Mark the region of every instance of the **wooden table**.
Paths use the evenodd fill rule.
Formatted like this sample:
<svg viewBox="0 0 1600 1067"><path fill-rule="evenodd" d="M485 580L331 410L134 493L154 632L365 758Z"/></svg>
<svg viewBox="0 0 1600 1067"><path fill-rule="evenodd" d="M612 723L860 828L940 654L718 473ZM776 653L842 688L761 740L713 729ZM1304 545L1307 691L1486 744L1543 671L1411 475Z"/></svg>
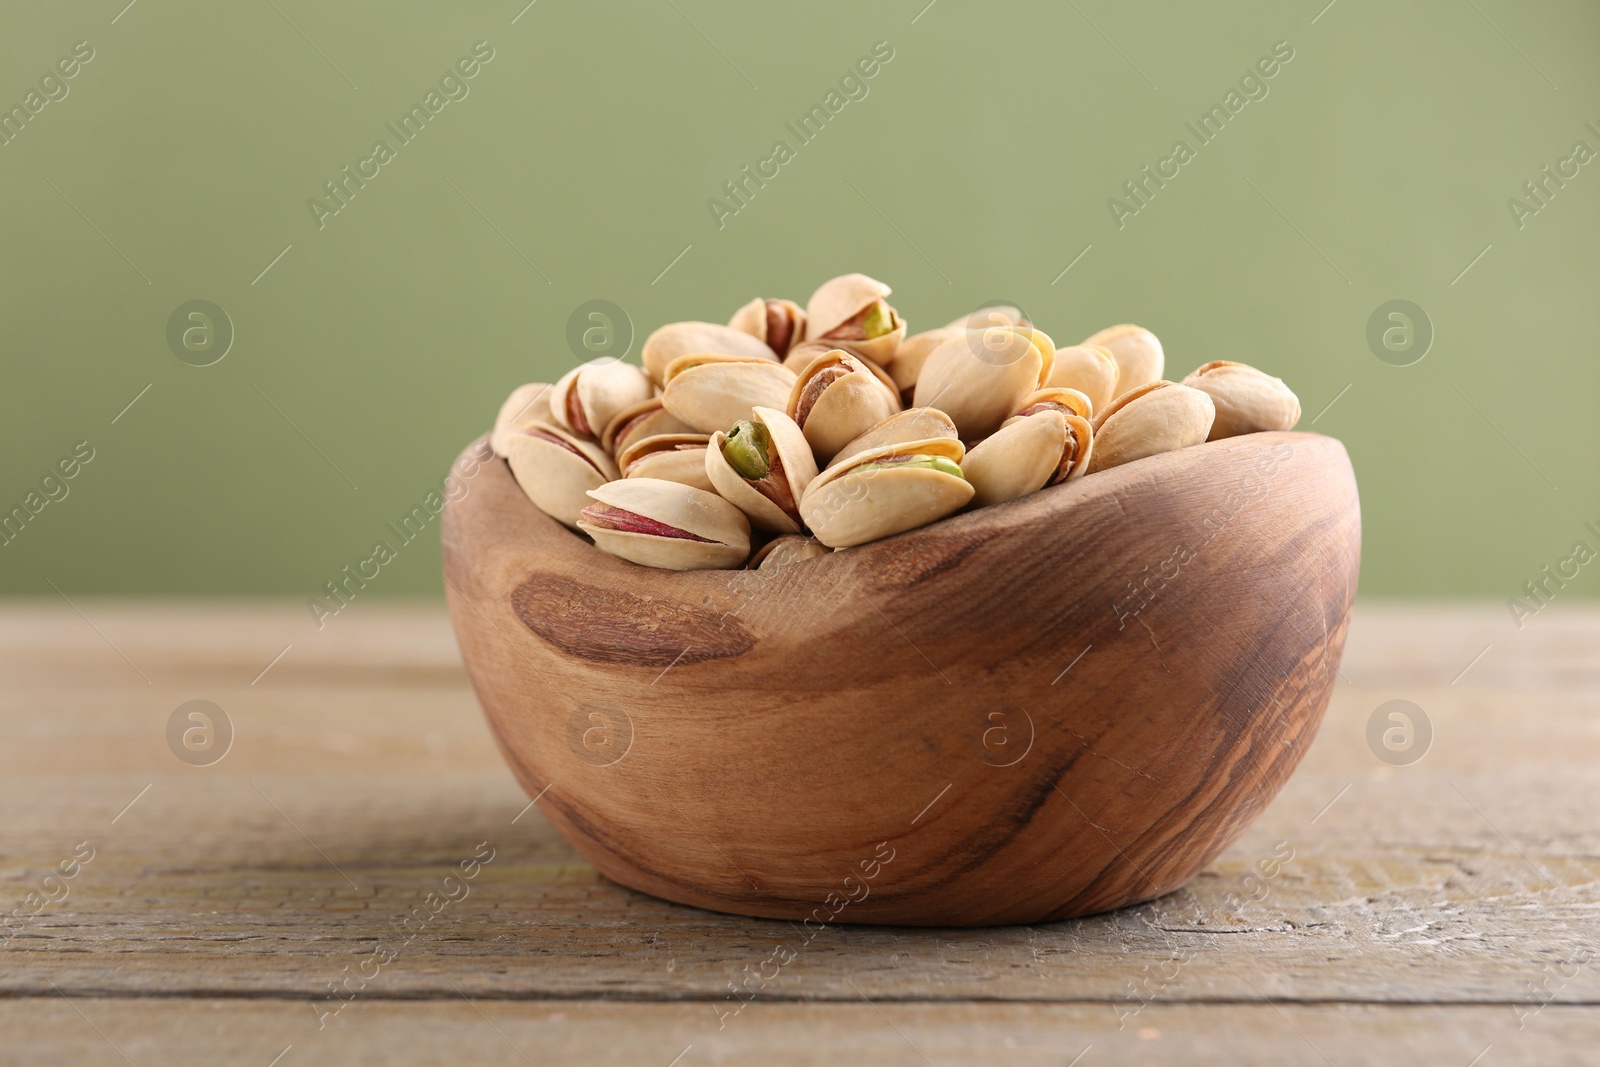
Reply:
<svg viewBox="0 0 1600 1067"><path fill-rule="evenodd" d="M302 605L57 602L1 607L0 873L13 918L0 940L0 1062L101 1064L524 1063L898 1063L1474 1065L1600 1063L1600 609L1552 605L1518 631L1503 606L1410 607L1363 603L1353 624L1342 678L1316 744L1277 801L1235 847L1182 891L1147 905L1079 921L975 931L829 927L752 997L729 992L797 935L790 924L710 914L644 897L604 881L554 834L500 763L464 677L442 606L358 603L317 631ZM169 719L189 700L209 700L224 709L235 736L220 762L190 766L168 746ZM1431 747L1394 752L1368 746L1369 717L1389 699L1413 701L1432 725Z"/></svg>

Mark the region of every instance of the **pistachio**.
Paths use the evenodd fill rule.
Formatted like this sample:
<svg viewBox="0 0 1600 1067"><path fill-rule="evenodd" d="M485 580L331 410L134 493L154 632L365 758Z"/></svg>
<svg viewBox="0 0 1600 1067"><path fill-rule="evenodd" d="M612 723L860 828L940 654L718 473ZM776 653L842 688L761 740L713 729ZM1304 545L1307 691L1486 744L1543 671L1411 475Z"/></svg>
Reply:
<svg viewBox="0 0 1600 1067"><path fill-rule="evenodd" d="M1029 331L1017 328L993 327L985 330L959 334L946 339L928 357L914 391L914 404L919 407L938 407L949 415L964 440L975 441L993 432L1039 384L1045 368L1045 356Z"/></svg>
<svg viewBox="0 0 1600 1067"><path fill-rule="evenodd" d="M605 427L600 437L601 447L614 455L620 456L633 444L647 437L668 434L694 433L694 429L665 410L660 397L654 396L618 412Z"/></svg>
<svg viewBox="0 0 1600 1067"><path fill-rule="evenodd" d="M1076 415L1086 420L1092 419L1093 413L1092 405L1088 397L1077 389L1061 387L1048 387L1034 391L1019 404L1015 417L1023 417L1048 408Z"/></svg>
<svg viewBox="0 0 1600 1067"><path fill-rule="evenodd" d="M1161 379L1164 369L1164 353L1159 339L1149 330L1133 324L1120 324L1102 330L1083 341L1081 345L1103 347L1111 353L1119 366L1118 391L1125 393Z"/></svg>
<svg viewBox="0 0 1600 1067"><path fill-rule="evenodd" d="M956 427L947 414L935 408L909 408L890 416L852 440L835 454L828 466L836 466L865 451L887 445L943 437L958 440Z"/></svg>
<svg viewBox="0 0 1600 1067"><path fill-rule="evenodd" d="M803 432L815 455L822 460L829 459L854 438L901 409L898 394L888 377L870 360L858 358L842 350L835 350L814 361L796 380L788 397L787 412Z"/></svg>
<svg viewBox="0 0 1600 1067"><path fill-rule="evenodd" d="M664 407L671 414L697 431L709 434L748 418L756 405L783 409L796 379L794 372L773 360L747 358L729 355L701 354L680 356L665 369L665 386L662 396Z"/></svg>
<svg viewBox="0 0 1600 1067"><path fill-rule="evenodd" d="M1057 349L1055 361L1046 381L1047 386L1068 387L1078 390L1088 397L1093 411L1103 410L1121 391L1119 384L1120 368L1115 356L1108 350L1097 345L1084 344Z"/></svg>
<svg viewBox="0 0 1600 1067"><path fill-rule="evenodd" d="M738 567L749 554L749 525L738 509L716 494L671 481L642 477L606 483L587 492L595 502L583 508L577 526L592 537L599 549L641 565L678 570Z"/></svg>
<svg viewBox="0 0 1600 1067"><path fill-rule="evenodd" d="M806 309L808 338L813 340L850 342L864 356L882 365L891 362L905 334L905 325L894 308L885 299L892 291L888 285L861 274L847 274L828 280L812 294Z"/></svg>
<svg viewBox="0 0 1600 1067"><path fill-rule="evenodd" d="M709 438L706 434L662 434L640 439L618 455L618 464L624 478L651 477L692 486L709 492L715 491L706 474L705 456Z"/></svg>
<svg viewBox="0 0 1600 1067"><path fill-rule="evenodd" d="M959 465L965 451L959 441L948 438L932 439L888 445L858 453L851 461L823 472L809 485L800 502L801 516L820 542L834 548L859 545L930 523L962 508L973 496L973 487L962 476Z"/></svg>
<svg viewBox="0 0 1600 1067"><path fill-rule="evenodd" d="M1291 430L1298 421L1302 411L1297 397L1282 380L1243 363L1227 361L1212 361L1199 367L1184 379L1182 384L1201 390L1212 398L1217 413L1207 440L1215 440L1247 433Z"/></svg>
<svg viewBox="0 0 1600 1067"><path fill-rule="evenodd" d="M1002 503L1085 474L1092 455L1093 433L1088 419L1067 406L1048 402L1033 402L967 453L961 467L974 488L973 506L979 507Z"/></svg>
<svg viewBox="0 0 1600 1067"><path fill-rule="evenodd" d="M711 436L704 458L704 472L714 489L741 510L755 528L781 533L798 533L802 528L798 503L810 482L818 475L810 446L799 427L783 411L757 405L750 420L742 420L725 433L719 431Z"/></svg>
<svg viewBox="0 0 1600 1067"><path fill-rule="evenodd" d="M1093 424L1095 445L1088 469L1090 474L1142 458L1205 442L1216 412L1211 397L1197 389L1163 380L1159 380L1124 393L1096 417Z"/></svg>
<svg viewBox="0 0 1600 1067"><path fill-rule="evenodd" d="M771 569L830 554L832 550L811 538L798 535L783 535L772 540L752 554L747 564L748 569Z"/></svg>
<svg viewBox="0 0 1600 1067"><path fill-rule="evenodd" d="M964 333L964 326L946 326L907 337L898 347L893 360L885 368L901 394L903 401L909 401L929 355L944 341Z"/></svg>
<svg viewBox="0 0 1600 1067"><path fill-rule="evenodd" d="M804 340L807 324L806 312L791 300L756 298L740 308L729 320L729 327L745 332L763 342L780 358L784 357L792 347Z"/></svg>
<svg viewBox="0 0 1600 1067"><path fill-rule="evenodd" d="M537 423L549 423L551 419L549 396L552 387L545 383L529 383L516 388L502 404L496 417L490 439L491 447L495 454L503 458L507 456L507 444L511 436L527 426Z"/></svg>
<svg viewBox="0 0 1600 1067"><path fill-rule="evenodd" d="M575 433L597 439L617 413L650 398L653 392L651 382L639 368L610 357L601 357L574 368L558 380L550 395L551 414L559 425Z"/></svg>
<svg viewBox="0 0 1600 1067"><path fill-rule="evenodd" d="M777 354L767 345L747 332L727 326L695 321L667 324L651 333L642 346L641 358L646 375L658 385L665 385L667 366L678 357L711 353L755 359L777 360Z"/></svg>
<svg viewBox="0 0 1600 1067"><path fill-rule="evenodd" d="M505 439L506 457L518 484L533 503L547 514L568 526L576 526L581 511L587 505L586 492L618 477L619 473L611 457L595 444L551 423L532 423L508 434Z"/></svg>

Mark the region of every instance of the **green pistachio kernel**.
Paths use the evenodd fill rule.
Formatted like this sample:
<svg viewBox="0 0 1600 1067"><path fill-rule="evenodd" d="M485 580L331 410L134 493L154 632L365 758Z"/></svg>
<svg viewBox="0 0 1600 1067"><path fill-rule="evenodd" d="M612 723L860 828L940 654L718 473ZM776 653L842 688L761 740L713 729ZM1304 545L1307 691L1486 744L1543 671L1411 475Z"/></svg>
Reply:
<svg viewBox="0 0 1600 1067"><path fill-rule="evenodd" d="M865 338L872 339L888 334L896 328L893 311L884 301L878 300L866 314L862 322L862 327Z"/></svg>
<svg viewBox="0 0 1600 1067"><path fill-rule="evenodd" d="M921 454L917 454L904 458L870 462L856 468L855 472L873 472L883 470L912 468L933 470L959 478L965 478L960 465L945 457Z"/></svg>
<svg viewBox="0 0 1600 1067"><path fill-rule="evenodd" d="M738 422L726 435L722 448L722 454L729 464L744 478L758 480L765 477L770 469L770 433L764 425L750 420Z"/></svg>

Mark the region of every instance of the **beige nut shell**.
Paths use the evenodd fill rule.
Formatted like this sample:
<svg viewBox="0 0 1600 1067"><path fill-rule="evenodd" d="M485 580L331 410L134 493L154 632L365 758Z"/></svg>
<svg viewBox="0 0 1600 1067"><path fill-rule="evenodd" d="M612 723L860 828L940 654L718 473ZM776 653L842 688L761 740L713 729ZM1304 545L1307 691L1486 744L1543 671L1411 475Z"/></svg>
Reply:
<svg viewBox="0 0 1600 1067"><path fill-rule="evenodd" d="M1094 420L1095 447L1088 469L1090 474L1142 458L1201 443L1207 439L1215 414L1214 404L1207 394L1191 387L1160 380L1121 395Z"/></svg>
<svg viewBox="0 0 1600 1067"><path fill-rule="evenodd" d="M619 508L707 540L695 540L605 529L580 520L577 526L593 538L598 549L642 565L677 570L729 568L740 566L749 554L749 526L742 513L718 495L675 482L649 478L636 478L608 482L589 491L587 495L598 502Z"/></svg>
<svg viewBox="0 0 1600 1067"><path fill-rule="evenodd" d="M965 453L960 440L935 438L927 440L893 444L859 453L852 462L823 472L814 480L801 501L801 515L819 542L834 548L860 545L931 523L960 509L973 497L973 488L964 478L925 468L898 468L863 472L862 467L890 456L918 454L941 456L959 464Z"/></svg>

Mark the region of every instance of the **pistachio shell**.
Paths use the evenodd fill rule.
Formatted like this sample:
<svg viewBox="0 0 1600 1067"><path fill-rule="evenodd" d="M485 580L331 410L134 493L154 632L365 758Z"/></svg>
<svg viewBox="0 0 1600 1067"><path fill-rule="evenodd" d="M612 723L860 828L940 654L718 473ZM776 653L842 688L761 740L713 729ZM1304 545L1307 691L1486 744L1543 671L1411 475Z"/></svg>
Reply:
<svg viewBox="0 0 1600 1067"><path fill-rule="evenodd" d="M1057 349L1055 361L1046 379L1047 386L1075 388L1087 396L1094 412L1102 411L1122 391L1119 386L1119 366L1115 356L1102 346L1084 344Z"/></svg>
<svg viewBox="0 0 1600 1067"><path fill-rule="evenodd" d="M973 488L964 478L920 466L865 470L861 469L896 456L922 455L937 456L958 464L965 453L960 441L945 437L884 446L859 453L850 462L823 472L810 484L801 502L801 515L818 540L830 547L846 547L866 543L933 522L960 509L973 497Z"/></svg>
<svg viewBox="0 0 1600 1067"><path fill-rule="evenodd" d="M1161 379L1164 371L1164 353L1159 339L1149 330L1133 324L1120 324L1100 331L1083 341L1082 345L1103 347L1113 355L1119 366L1118 393L1125 393Z"/></svg>
<svg viewBox="0 0 1600 1067"><path fill-rule="evenodd" d="M797 533L802 529L798 514L798 503L807 487L818 473L811 449L799 427L782 411L763 406L753 408L753 420L765 426L769 435L771 452L778 461L790 496L796 505L794 515L787 512L740 474L726 459L723 450L726 434L719 430L711 436L704 458L704 473L714 489L743 512L755 528L782 533Z"/></svg>
<svg viewBox="0 0 1600 1067"><path fill-rule="evenodd" d="M660 396L654 396L618 412L606 426L600 438L602 448L618 457L633 444L647 437L669 434L693 433L695 429L664 410Z"/></svg>
<svg viewBox="0 0 1600 1067"><path fill-rule="evenodd" d="M1095 445L1088 469L1090 474L1142 458L1204 442L1210 430L1215 414L1214 404L1207 394L1191 387L1161 380L1124 393L1096 417L1093 425Z"/></svg>
<svg viewBox="0 0 1600 1067"><path fill-rule="evenodd" d="M796 379L794 372L773 360L759 360L723 355L693 355L680 357L668 365L662 400L667 411L697 431L709 434L749 418L755 405L783 409Z"/></svg>
<svg viewBox="0 0 1600 1067"><path fill-rule="evenodd" d="M995 327L984 331L974 331L949 337L930 354L914 389L914 406L936 407L947 412L964 440L977 440L991 433L1014 412L1025 397L1038 388L1044 366L1044 355L1029 334L1008 328Z"/></svg>
<svg viewBox="0 0 1600 1067"><path fill-rule="evenodd" d="M1207 393L1215 403L1216 415L1208 439L1215 440L1247 433L1291 430L1298 421L1301 414L1298 398L1282 380L1243 363L1227 361L1214 361L1202 365L1185 378L1181 383Z"/></svg>
<svg viewBox="0 0 1600 1067"><path fill-rule="evenodd" d="M815 339L825 338L854 317L869 305L890 295L892 290L888 285L861 273L851 273L830 279L817 288L809 299L806 310L809 337Z"/></svg>
<svg viewBox="0 0 1600 1067"><path fill-rule="evenodd" d="M641 350L641 359L647 376L658 385L664 384L668 364L683 355L710 353L774 360L778 357L766 344L746 332L723 325L694 321L686 321L662 326L648 336Z"/></svg>
<svg viewBox="0 0 1600 1067"><path fill-rule="evenodd" d="M1025 496L1047 486L1083 476L1092 457L1093 435L1089 421L1080 415L1046 407L1028 415L1015 417L967 453L962 470L975 489L973 506L989 506Z"/></svg>
<svg viewBox="0 0 1600 1067"><path fill-rule="evenodd" d="M650 381L638 367L610 357L603 357L584 363L568 372L556 383L550 397L551 412L557 423L567 430L597 439L618 412L650 398L654 390Z"/></svg>
<svg viewBox="0 0 1600 1067"><path fill-rule="evenodd" d="M531 425L508 436L506 458L519 485L531 501L548 515L568 526L576 526L581 510L589 503L585 493L619 476L611 457L595 444L550 423Z"/></svg>
<svg viewBox="0 0 1600 1067"><path fill-rule="evenodd" d="M795 345L801 343L805 338L807 323L806 313L797 303L783 299L767 299L758 297L741 307L729 320L729 327L745 332L765 343L781 358Z"/></svg>
<svg viewBox="0 0 1600 1067"><path fill-rule="evenodd" d="M811 538L798 535L783 535L774 539L752 554L747 564L748 569L771 569L830 554L832 550Z"/></svg>
<svg viewBox="0 0 1600 1067"><path fill-rule="evenodd" d="M1015 326L1028 327L1032 325L1020 308L1011 305L997 304L979 308L969 314L953 320L946 328L957 328L967 330L983 329L993 326Z"/></svg>
<svg viewBox="0 0 1600 1067"><path fill-rule="evenodd" d="M1057 407L1085 419L1092 419L1093 411L1089 398L1079 390L1065 387L1047 387L1033 391L1018 404L1017 415L1023 415L1031 408L1041 406Z"/></svg>
<svg viewBox="0 0 1600 1067"><path fill-rule="evenodd" d="M959 439L956 427L947 414L937 408L907 408L890 416L854 439L836 453L827 466L834 467L865 451L886 445L944 437Z"/></svg>
<svg viewBox="0 0 1600 1067"><path fill-rule="evenodd" d="M532 424L550 422L549 396L552 386L545 383L529 383L516 388L502 404L496 417L490 439L491 447L495 454L504 458L507 454L507 443L511 435Z"/></svg>
<svg viewBox="0 0 1600 1067"><path fill-rule="evenodd" d="M677 482L707 491L715 491L706 474L706 454L709 438L703 434L686 433L657 435L640 439L618 455L618 464L624 478L648 477Z"/></svg>
<svg viewBox="0 0 1600 1067"><path fill-rule="evenodd" d="M815 454L824 460L830 458L853 439L901 409L898 392L884 373L872 363L836 349L817 359L796 380L788 397L787 412L801 429Z"/></svg>
<svg viewBox="0 0 1600 1067"><path fill-rule="evenodd" d="M619 509L645 520L690 535L685 537L611 529L597 523L596 508L590 507L577 526L590 535L601 550L642 565L678 570L738 567L749 554L749 527L743 515L731 504L715 494L675 482L644 477L604 483L586 494L601 505Z"/></svg>
<svg viewBox="0 0 1600 1067"><path fill-rule="evenodd" d="M906 338L898 347L892 360L885 368L903 396L913 391L929 355L943 342L966 331L963 326L953 325L928 331Z"/></svg>

